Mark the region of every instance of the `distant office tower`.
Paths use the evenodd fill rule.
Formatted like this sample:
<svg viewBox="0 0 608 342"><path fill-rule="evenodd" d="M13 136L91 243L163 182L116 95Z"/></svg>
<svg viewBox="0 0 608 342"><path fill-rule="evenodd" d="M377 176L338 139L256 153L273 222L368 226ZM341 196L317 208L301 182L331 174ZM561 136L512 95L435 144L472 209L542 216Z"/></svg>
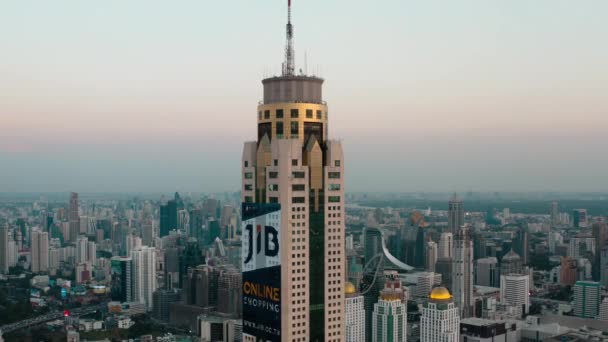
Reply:
<svg viewBox="0 0 608 342"><path fill-rule="evenodd" d="M444 232L442 233L441 233L439 242L438 247L438 258L452 258L453 244L453 234L450 232Z"/></svg>
<svg viewBox="0 0 608 342"><path fill-rule="evenodd" d="M454 241L454 251L452 273L452 292L454 296L454 300L456 304L460 309L462 318L471 317L473 313L473 245L471 238L470 227L464 226L459 229Z"/></svg>
<svg viewBox="0 0 608 342"><path fill-rule="evenodd" d="M241 296L242 290L242 273L236 269L229 269L222 272L221 273L218 280L218 297L217 312L234 317L241 317L242 311L242 300Z"/></svg>
<svg viewBox="0 0 608 342"><path fill-rule="evenodd" d="M507 254L502 257L501 261L501 265L500 274L523 274L523 266L522 261L519 255L512 250L510 250Z"/></svg>
<svg viewBox="0 0 608 342"><path fill-rule="evenodd" d="M415 252L414 266L418 268L426 268L426 263L425 256L426 258L427 240L427 236L425 228L422 225L417 228Z"/></svg>
<svg viewBox="0 0 608 342"><path fill-rule="evenodd" d="M598 316L601 298L601 288L600 283L587 281L577 281L573 288L574 297L573 306L573 312L575 316L585 318L590 318L594 319Z"/></svg>
<svg viewBox="0 0 608 342"><path fill-rule="evenodd" d="M515 252L519 254L523 265L527 265L529 261L529 236L528 231L522 228L517 231L516 239L515 237L514 242L514 248Z"/></svg>
<svg viewBox="0 0 608 342"><path fill-rule="evenodd" d="M499 276L498 263L497 258L493 257L487 257L475 261L476 265L476 285L492 287L499 287Z"/></svg>
<svg viewBox="0 0 608 342"><path fill-rule="evenodd" d="M608 238L608 224L601 222L595 222L592 226L593 237L595 241L595 252L593 256L592 272L593 280L596 281L601 281L601 258L602 250L606 248L606 242Z"/></svg>
<svg viewBox="0 0 608 342"><path fill-rule="evenodd" d="M433 242L434 241L429 241L428 243L427 241L426 252L426 270L430 272L435 272L435 267L437 260L437 256L438 252L437 243Z"/></svg>
<svg viewBox="0 0 608 342"><path fill-rule="evenodd" d="M423 305L420 321L420 342L459 342L460 320L460 315L459 310L455 305L451 295L447 289L443 287L438 287L433 290L429 296L429 301Z"/></svg>
<svg viewBox="0 0 608 342"><path fill-rule="evenodd" d="M365 327L366 341L372 341L372 318L374 305L378 300L380 291L383 286L384 276L383 263L381 263L377 272L379 278L374 283L367 291L364 295ZM382 241L383 237L380 228L365 227L364 232L364 266L375 258L383 258Z"/></svg>
<svg viewBox="0 0 608 342"><path fill-rule="evenodd" d="M576 259L584 257L588 257L588 256L596 253L596 247L595 240L592 236L585 234L580 234L570 239L568 251L568 256Z"/></svg>
<svg viewBox="0 0 608 342"><path fill-rule="evenodd" d="M89 241L87 247L87 261L92 264L95 265L96 265L97 255L97 246L95 242L91 241Z"/></svg>
<svg viewBox="0 0 608 342"><path fill-rule="evenodd" d="M70 195L68 216L69 220L69 236L66 240L71 242L75 242L78 236L80 229L80 220L78 198L78 194L73 191Z"/></svg>
<svg viewBox="0 0 608 342"><path fill-rule="evenodd" d="M448 213L448 232L451 232L455 236L458 231L464 224L464 211L463 202L455 193L449 202Z"/></svg>
<svg viewBox="0 0 608 342"><path fill-rule="evenodd" d="M549 250L551 254L555 254L556 252L556 247L562 244L563 244L563 238L562 236L559 232L553 231L549 233L549 243L548 241L549 246Z"/></svg>
<svg viewBox="0 0 608 342"><path fill-rule="evenodd" d="M345 286L345 338L346 342L356 342L365 341L365 320L364 297L358 293L357 294L356 287L348 281Z"/></svg>
<svg viewBox="0 0 608 342"><path fill-rule="evenodd" d="M185 304L206 307L216 306L218 302L219 271L214 267L207 265L200 265L196 267L188 269L188 272L183 282L183 291Z"/></svg>
<svg viewBox="0 0 608 342"><path fill-rule="evenodd" d="M168 236L171 230L178 229L179 225L178 218L178 210L183 209L183 203L178 193L176 192L173 200L169 200L165 205L160 205L160 237Z"/></svg>
<svg viewBox="0 0 608 342"><path fill-rule="evenodd" d="M447 287L452 287L452 267L453 262L451 258L438 258L435 267L435 272L441 275L441 285Z"/></svg>
<svg viewBox="0 0 608 342"><path fill-rule="evenodd" d="M78 236L76 242L76 263L82 263L87 262L88 256L87 250L88 244L88 238L85 236Z"/></svg>
<svg viewBox="0 0 608 342"><path fill-rule="evenodd" d="M372 342L407 341L407 336L406 332L407 328L407 307L402 300L405 294L402 287L399 278L386 281L385 288L381 291L379 300L374 306L372 321Z"/></svg>
<svg viewBox="0 0 608 342"><path fill-rule="evenodd" d="M115 256L111 258L111 296L112 300L122 302L129 302L134 301L132 288L133 284L131 279L132 275L132 259L128 257Z"/></svg>
<svg viewBox="0 0 608 342"><path fill-rule="evenodd" d="M280 203L281 239L280 253L282 313L280 320L281 340L338 341L344 340L344 307L345 255L344 160L341 141L329 140L328 127L328 107L322 96L323 79L313 76L306 76L295 71L292 41L293 27L289 15L287 30L288 41L282 76L263 79L264 97L258 108L257 140L244 144L242 163L242 203ZM254 323L261 317L252 317ZM251 335L244 340L252 339Z"/></svg>
<svg viewBox="0 0 608 342"><path fill-rule="evenodd" d="M560 215L558 206L558 202L554 201L553 201L551 205L551 214L550 212L551 225L554 227L560 224Z"/></svg>
<svg viewBox="0 0 608 342"><path fill-rule="evenodd" d="M0 273L8 273L9 269L9 230L8 225L3 225L0 229Z"/></svg>
<svg viewBox="0 0 608 342"><path fill-rule="evenodd" d="M153 246L155 238L158 236L154 222L152 219L145 219L142 224L142 244L146 246Z"/></svg>
<svg viewBox="0 0 608 342"><path fill-rule="evenodd" d="M500 294L500 299L503 304L515 307L520 311L522 316L526 315L529 311L530 303L529 293L530 291L530 280L529 275L513 274L506 275L501 275Z"/></svg>
<svg viewBox="0 0 608 342"><path fill-rule="evenodd" d="M32 258L31 267L32 273L48 272L49 260L49 245L48 232L34 231L31 234L31 260Z"/></svg>
<svg viewBox="0 0 608 342"><path fill-rule="evenodd" d="M155 248L144 246L139 249L131 251L132 264L131 271L132 274L131 279L133 286L133 301L137 302L144 303L148 311L152 309L153 299L153 293L157 290L156 273L156 252Z"/></svg>
<svg viewBox="0 0 608 342"><path fill-rule="evenodd" d="M170 314L170 307L171 303L175 303L180 301L180 294L179 290L175 289L162 289L158 288L153 294L153 311L152 316L157 319L164 322L169 322Z"/></svg>
<svg viewBox="0 0 608 342"><path fill-rule="evenodd" d="M204 246L206 242L206 238L205 233L203 228L205 220L202 209L192 209L189 214L190 218L188 235L195 238L200 247Z"/></svg>
<svg viewBox="0 0 608 342"><path fill-rule="evenodd" d="M571 286L575 284L576 280L577 263L576 259L573 259L569 257L562 257L561 261L560 272L560 284Z"/></svg>
<svg viewBox="0 0 608 342"><path fill-rule="evenodd" d="M587 210L585 209L575 209L572 214L573 218L573 223L574 227L581 228L586 228L588 224L587 217Z"/></svg>

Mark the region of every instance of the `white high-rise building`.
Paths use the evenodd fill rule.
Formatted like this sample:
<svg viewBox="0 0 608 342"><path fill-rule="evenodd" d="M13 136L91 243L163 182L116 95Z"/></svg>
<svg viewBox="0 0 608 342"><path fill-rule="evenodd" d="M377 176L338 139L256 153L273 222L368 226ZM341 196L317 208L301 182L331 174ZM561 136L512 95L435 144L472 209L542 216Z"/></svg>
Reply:
<svg viewBox="0 0 608 342"><path fill-rule="evenodd" d="M88 241L87 248L87 262L88 262L93 265L96 265L96 258L97 260L96 253L97 252L96 250L97 246L95 242L93 241Z"/></svg>
<svg viewBox="0 0 608 342"><path fill-rule="evenodd" d="M35 230L31 234L31 258L32 260L31 265L31 269L33 273L48 272L49 264L49 250L48 243L49 245L48 233Z"/></svg>
<svg viewBox="0 0 608 342"><path fill-rule="evenodd" d="M605 297L602 301L600 305L600 308L599 319L604 321L608 321L608 297Z"/></svg>
<svg viewBox="0 0 608 342"><path fill-rule="evenodd" d="M456 235L459 229L465 224L464 217L464 208L463 201L455 193L449 202L448 213L448 231L455 235Z"/></svg>
<svg viewBox="0 0 608 342"><path fill-rule="evenodd" d="M76 263L79 264L87 262L88 256L87 250L88 244L88 238L82 235L77 237L76 242Z"/></svg>
<svg viewBox="0 0 608 342"><path fill-rule="evenodd" d="M151 310L153 303L153 292L157 289L156 268L156 249L151 247L144 246L138 249L131 251L131 256L132 262L131 271L132 273L131 280L133 288L133 301L144 303L147 310Z"/></svg>
<svg viewBox="0 0 608 342"><path fill-rule="evenodd" d="M461 312L461 319L473 316L473 282L474 278L473 271L473 243L471 238L470 227L464 226L459 229L454 241L454 248L452 264L452 291L455 303Z"/></svg>
<svg viewBox="0 0 608 342"><path fill-rule="evenodd" d="M452 258L453 244L453 234L450 232L443 232L445 233L441 233L439 242L438 247L438 258Z"/></svg>
<svg viewBox="0 0 608 342"><path fill-rule="evenodd" d="M345 338L346 342L359 342L365 340L365 321L364 298L363 296L356 292L355 286L351 283L347 281L345 288Z"/></svg>
<svg viewBox="0 0 608 342"><path fill-rule="evenodd" d="M514 307L521 312L522 316L529 312L530 303L530 299L529 295L530 291L530 275L512 274L508 274L506 275L501 275L500 294L500 299L502 304Z"/></svg>
<svg viewBox="0 0 608 342"><path fill-rule="evenodd" d="M451 295L447 289L443 287L438 287L433 290L429 296L429 301L423 305L420 320L420 342L459 342L460 320L460 314L459 310L455 305Z"/></svg>

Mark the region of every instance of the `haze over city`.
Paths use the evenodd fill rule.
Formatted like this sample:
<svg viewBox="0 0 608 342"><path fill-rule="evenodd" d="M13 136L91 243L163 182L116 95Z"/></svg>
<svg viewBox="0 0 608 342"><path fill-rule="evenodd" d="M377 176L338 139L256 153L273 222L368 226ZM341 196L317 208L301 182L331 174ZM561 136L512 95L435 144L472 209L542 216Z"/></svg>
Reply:
<svg viewBox="0 0 608 342"><path fill-rule="evenodd" d="M608 33L606 1L512 1L501 3L482 1L310 1L294 3L296 66L326 79L324 98L329 101L330 135L344 141L348 167L346 182L348 191L606 191L608 104L605 97L608 84L608 46L602 43ZM234 1L213 2L185 1L178 4L142 1L106 1L102 3L14 1L2 4L0 12L0 171L0 190L11 192L46 191L228 191L238 189L241 141L255 138L255 106L262 97L260 78L280 73L283 43L284 8L281 1Z"/></svg>

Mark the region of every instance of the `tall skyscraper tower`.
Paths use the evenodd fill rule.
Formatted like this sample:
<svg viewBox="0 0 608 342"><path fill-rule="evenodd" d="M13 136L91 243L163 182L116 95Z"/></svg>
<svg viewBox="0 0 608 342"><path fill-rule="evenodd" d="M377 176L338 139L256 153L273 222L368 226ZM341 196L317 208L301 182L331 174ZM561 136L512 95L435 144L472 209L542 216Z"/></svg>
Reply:
<svg viewBox="0 0 608 342"><path fill-rule="evenodd" d="M601 300L601 288L600 283L587 281L577 281L573 287L574 297L573 309L574 315L578 317L595 319L599 312L599 308Z"/></svg>
<svg viewBox="0 0 608 342"><path fill-rule="evenodd" d="M450 198L448 209L448 232L450 232L455 236L458 231L464 224L464 209L463 202L455 193L451 199Z"/></svg>
<svg viewBox="0 0 608 342"><path fill-rule="evenodd" d="M438 258L452 258L453 246L453 234L450 232L444 232L442 233L441 233L439 242L438 247Z"/></svg>
<svg viewBox="0 0 608 342"><path fill-rule="evenodd" d="M268 252L273 253L277 247L280 267L280 317L280 326L271 327L279 330L281 341L344 341L344 285L345 275L344 218L344 163L341 142L328 139L328 107L322 96L323 79L295 72L293 41L293 26L291 22L291 0L288 4L287 43L281 76L263 79L263 100L257 107L257 141L245 142L242 157L242 200L245 206L249 204L279 204L278 219L279 225L277 245L272 243ZM244 323L244 341L253 341L255 332ZM244 322L260 320L261 315L247 318L247 309L244 302ZM261 232L262 226L256 233L268 237L269 231ZM244 242L242 256L247 255ZM244 275L244 288L248 285Z"/></svg>
<svg viewBox="0 0 608 342"><path fill-rule="evenodd" d="M452 291L456 305L460 308L461 318L471 317L473 313L473 244L471 237L470 228L467 226L462 226L459 230L454 241L454 251L452 273Z"/></svg>
<svg viewBox="0 0 608 342"><path fill-rule="evenodd" d="M80 229L80 220L78 198L78 193L72 192L70 194L69 209L68 213L69 227L69 239L66 239L71 242L75 242L79 233Z"/></svg>

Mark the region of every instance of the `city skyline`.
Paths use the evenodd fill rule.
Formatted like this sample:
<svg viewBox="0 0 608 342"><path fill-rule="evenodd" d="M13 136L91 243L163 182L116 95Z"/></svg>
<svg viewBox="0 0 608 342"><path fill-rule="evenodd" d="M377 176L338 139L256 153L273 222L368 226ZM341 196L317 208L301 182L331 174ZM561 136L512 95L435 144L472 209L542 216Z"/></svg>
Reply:
<svg viewBox="0 0 608 342"><path fill-rule="evenodd" d="M604 2L594 1L572 8L566 1L514 2L499 5L477 2L446 4L435 1L410 3L390 1L380 8L360 0L346 4L313 2L294 2L296 65L327 79L325 96L330 103L330 134L345 141L349 170L345 177L350 191L605 191L602 172L608 163L601 155L607 140L601 129L608 125L603 94L606 88L608 47L598 43L608 30L602 17ZM144 13L140 1L127 4L112 1L96 6L61 1L46 5L25 1L5 5L0 17L0 38L7 43L0 65L0 87L7 91L0 101L0 161L2 165L0 188L6 191L152 192L157 191L234 191L238 189L239 140L255 138L253 105L261 99L259 78L280 73L284 2L257 4L241 1L214 4L213 8L192 1L179 6L146 3Z"/></svg>

